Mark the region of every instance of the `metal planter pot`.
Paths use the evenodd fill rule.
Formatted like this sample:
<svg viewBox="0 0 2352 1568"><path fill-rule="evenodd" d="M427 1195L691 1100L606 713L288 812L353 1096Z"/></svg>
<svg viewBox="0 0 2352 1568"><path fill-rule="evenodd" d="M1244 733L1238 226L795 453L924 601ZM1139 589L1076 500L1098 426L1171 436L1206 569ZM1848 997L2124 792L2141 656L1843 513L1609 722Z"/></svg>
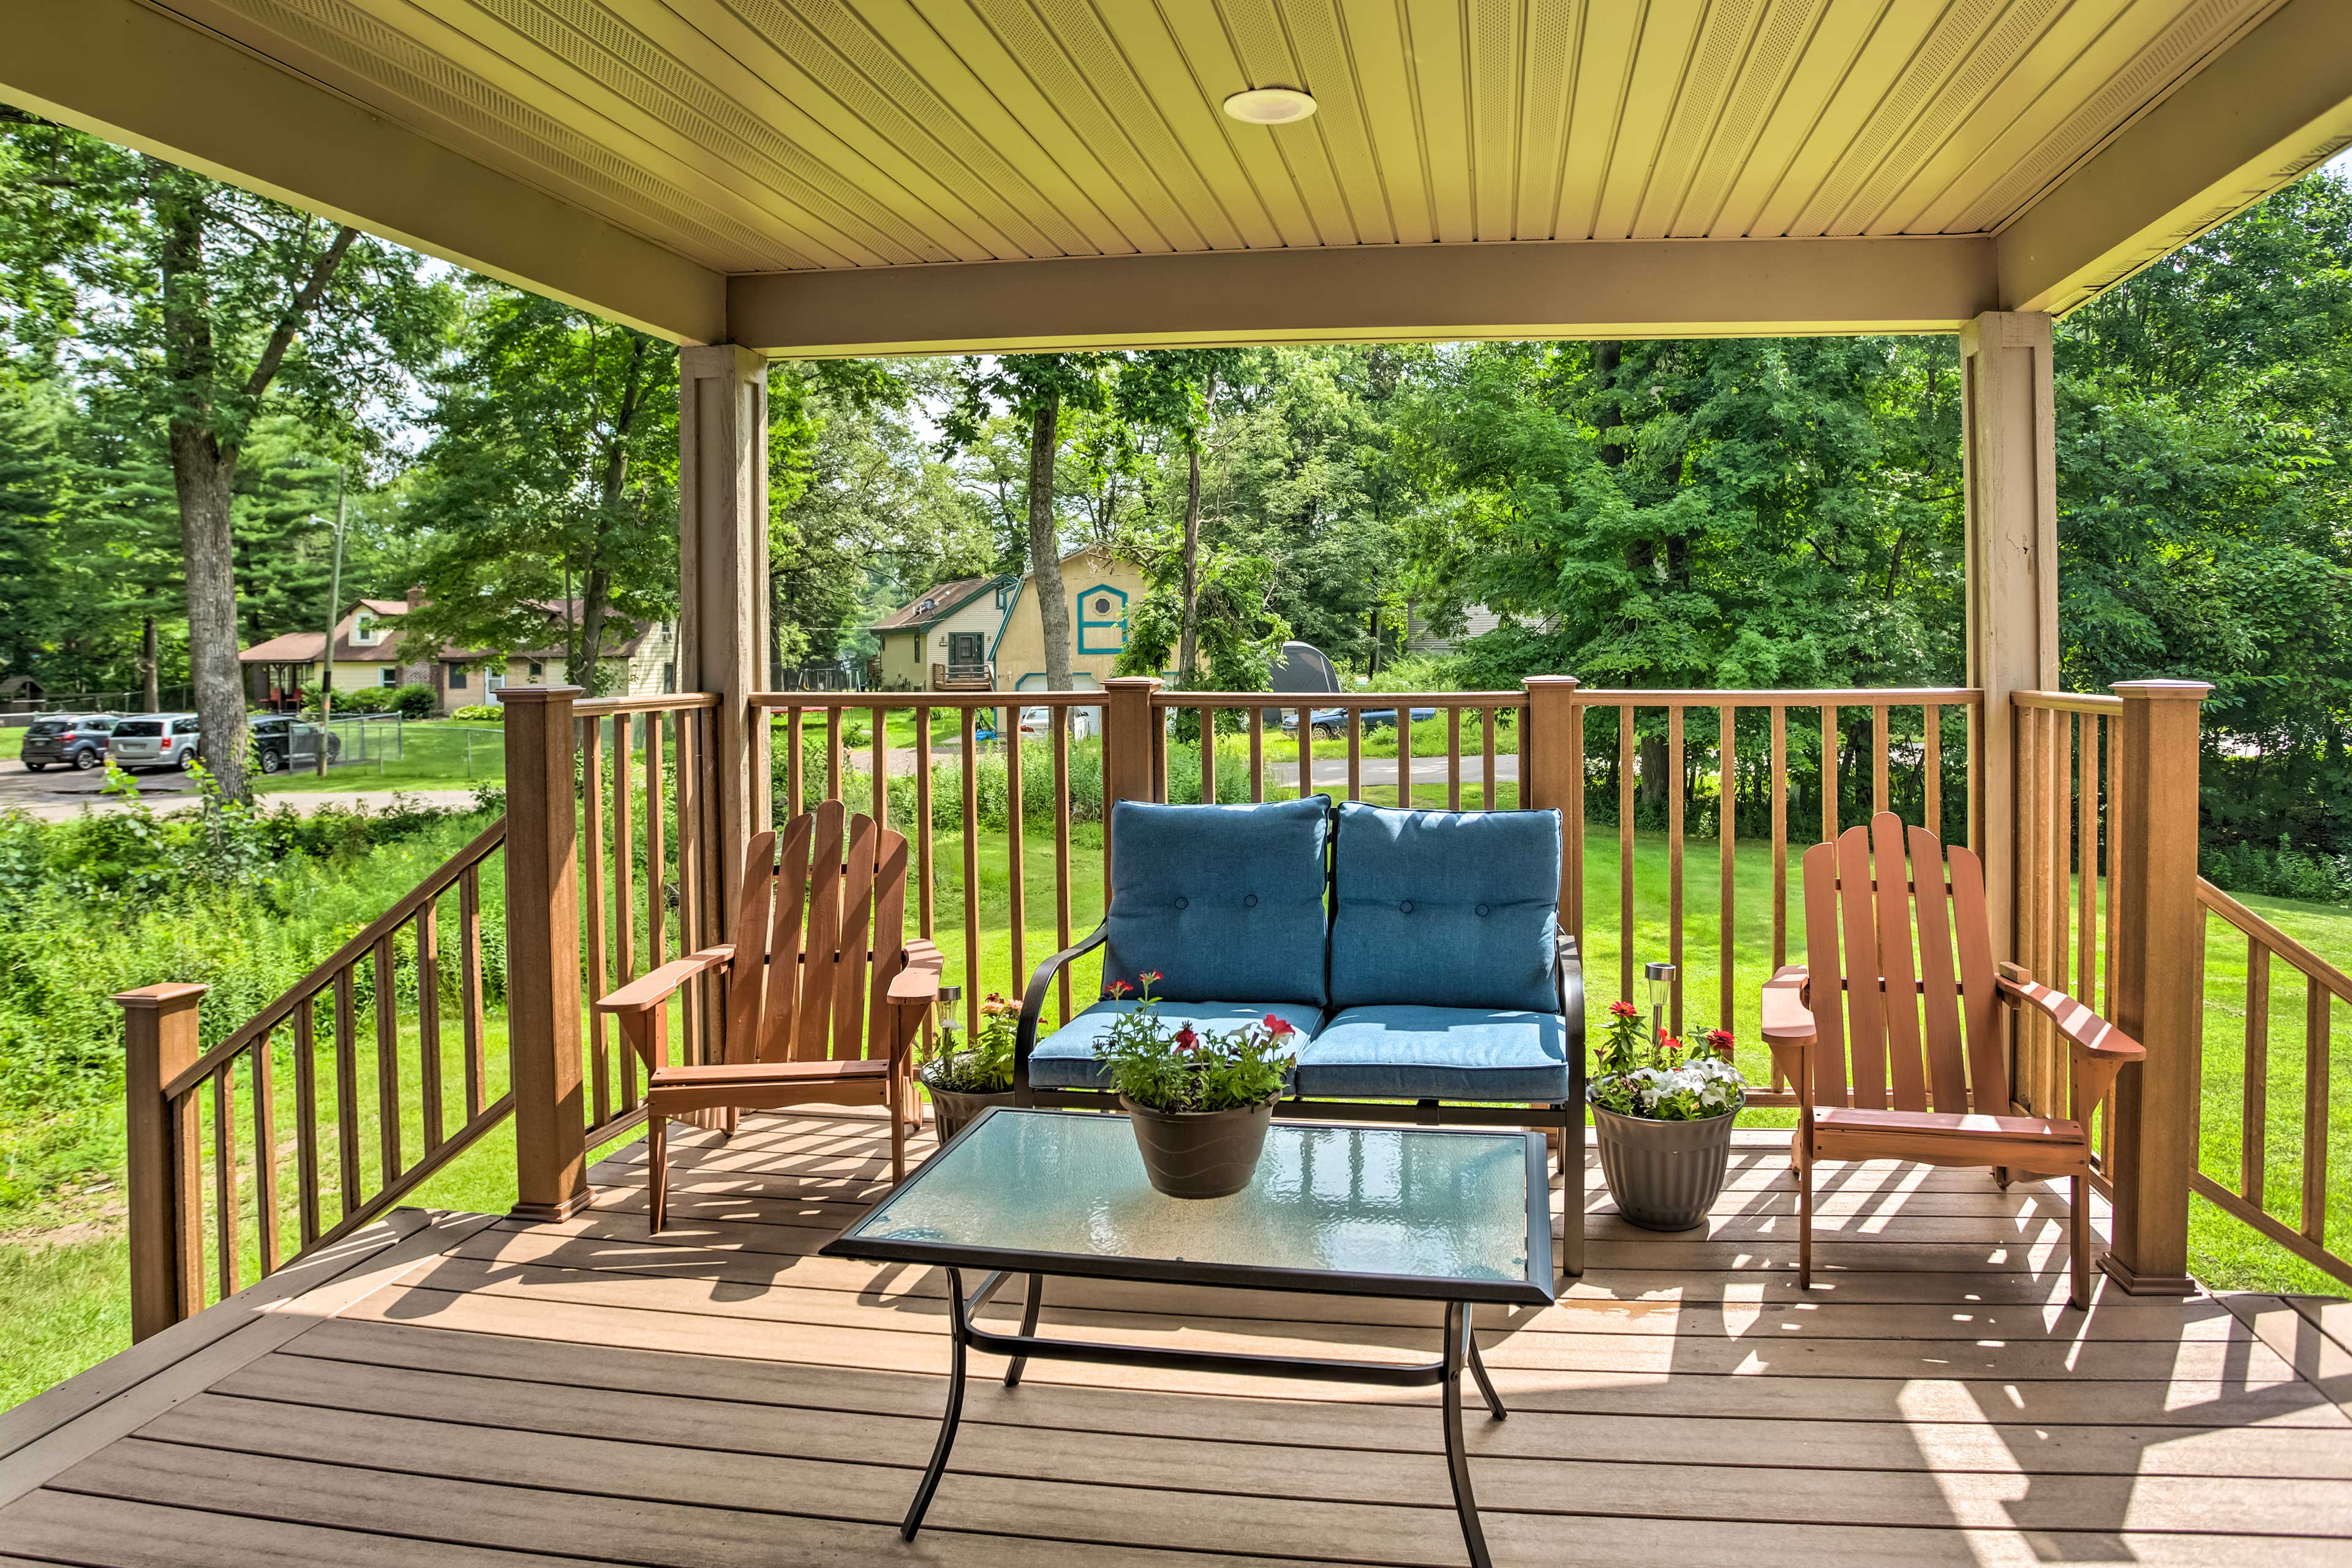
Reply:
<svg viewBox="0 0 2352 1568"><path fill-rule="evenodd" d="M1167 1113L1139 1105L1121 1094L1118 1101L1129 1117L1147 1174L1156 1191L1178 1198L1218 1198L1240 1192L1253 1179L1272 1120L1273 1100L1259 1106L1216 1111Z"/></svg>
<svg viewBox="0 0 2352 1568"><path fill-rule="evenodd" d="M1589 1107L1594 1119L1600 1160L1610 1193L1625 1220L1639 1227L1660 1231L1684 1231L1702 1226L1726 1177L1729 1147L1738 1110L1697 1121L1654 1121L1625 1116L1596 1105Z"/></svg>

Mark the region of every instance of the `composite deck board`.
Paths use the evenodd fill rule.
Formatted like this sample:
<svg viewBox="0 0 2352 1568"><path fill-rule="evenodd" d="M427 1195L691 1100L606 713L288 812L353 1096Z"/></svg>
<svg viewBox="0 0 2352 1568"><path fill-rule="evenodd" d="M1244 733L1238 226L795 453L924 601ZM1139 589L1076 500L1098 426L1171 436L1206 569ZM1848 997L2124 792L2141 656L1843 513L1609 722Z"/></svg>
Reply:
<svg viewBox="0 0 2352 1568"><path fill-rule="evenodd" d="M187 1565L268 1563L707 1565L915 1562L1034 1568L1208 1568L1251 1562L1456 1564L1462 1555L1438 1443L1434 1391L1357 1388L1188 1371L1033 1362L1021 1389L1004 1390L978 1353L955 1458L920 1539L905 1546L894 1528L935 1432L946 1362L943 1275L814 1256L887 1184L887 1134L877 1117L753 1117L732 1140L682 1127L673 1143L671 1226L646 1236L641 1151L632 1145L594 1166L595 1207L563 1223L458 1226L243 1356L194 1358L101 1397L56 1434L57 1473L0 1510L0 1561ZM2064 1309L2063 1194L1882 1161L1822 1169L1815 1290L1798 1292L1785 1134L1745 1133L1706 1229L1662 1237L1625 1226L1589 1172L1590 1271L1549 1309L1480 1312L1481 1344L1514 1416L1495 1424L1472 1405L1466 1431L1489 1541L1499 1563L1969 1564L2352 1563L2352 1330L2338 1305L2259 1295L2157 1301L2103 1291L2087 1315ZM1436 1313L1415 1303L1061 1279L1049 1286L1042 1326L1072 1336L1226 1349L1423 1359L1434 1351Z"/></svg>

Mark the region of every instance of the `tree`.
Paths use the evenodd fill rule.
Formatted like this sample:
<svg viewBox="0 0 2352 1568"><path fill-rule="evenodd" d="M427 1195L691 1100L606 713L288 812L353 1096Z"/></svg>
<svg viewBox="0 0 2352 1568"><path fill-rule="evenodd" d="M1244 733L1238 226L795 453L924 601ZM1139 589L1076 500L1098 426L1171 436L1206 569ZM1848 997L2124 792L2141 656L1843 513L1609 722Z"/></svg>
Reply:
<svg viewBox="0 0 2352 1568"><path fill-rule="evenodd" d="M1033 591L1037 596L1048 688L1059 691L1072 689L1072 640L1069 610L1061 568L1061 538L1055 510L1055 479L1064 412L1097 412L1107 406L1113 357L1094 353L1054 353L963 360L959 370L957 400L941 424L950 444L969 448L979 441L993 404L1005 404L1028 428L1025 526Z"/></svg>
<svg viewBox="0 0 2352 1568"><path fill-rule="evenodd" d="M1238 374L1242 354L1232 350L1171 350L1137 353L1122 365L1118 382L1119 412L1127 418L1169 431L1184 455L1186 476L1179 551L1179 627L1175 651L1178 686L1190 689L1196 681L1200 641L1202 446L1214 415L1219 381L1230 384Z"/></svg>
<svg viewBox="0 0 2352 1568"><path fill-rule="evenodd" d="M436 380L429 443L407 521L425 534L412 574L430 602L404 621L421 646L510 649L544 644L552 610L571 679L596 693L611 616L659 620L676 613L677 352L667 344L555 301L483 281L472 289L457 358Z"/></svg>

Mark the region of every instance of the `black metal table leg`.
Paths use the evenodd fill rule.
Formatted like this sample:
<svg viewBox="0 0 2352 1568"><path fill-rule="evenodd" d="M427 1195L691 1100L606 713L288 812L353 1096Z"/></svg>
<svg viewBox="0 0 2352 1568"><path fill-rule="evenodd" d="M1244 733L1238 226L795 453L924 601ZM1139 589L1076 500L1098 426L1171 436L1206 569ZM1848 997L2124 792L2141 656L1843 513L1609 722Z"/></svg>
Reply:
<svg viewBox="0 0 2352 1568"><path fill-rule="evenodd" d="M1465 1362L1475 1357L1467 1304L1448 1302L1445 1320L1444 1370L1442 1389L1446 1455L1453 1491L1472 1568L1491 1568L1491 1559L1483 1535L1467 1463L1464 1434L1461 1376Z"/></svg>
<svg viewBox="0 0 2352 1568"><path fill-rule="evenodd" d="M1020 1330L1021 1338L1026 1339L1034 1336L1037 1324L1042 1297L1044 1275L1033 1273L1028 1276L1027 1291ZM1003 1384L1008 1388L1019 1385L1028 1357L1025 1353L1011 1357Z"/></svg>
<svg viewBox="0 0 2352 1568"><path fill-rule="evenodd" d="M965 1383L968 1333L965 1300L959 1270L951 1267L945 1269L950 1286L949 1305L951 1352L949 1391L945 1412L932 1457L901 1526L902 1538L910 1542L917 1533L946 1468L959 1425Z"/></svg>
<svg viewBox="0 0 2352 1568"><path fill-rule="evenodd" d="M1507 1411L1501 1401L1485 1365L1475 1333L1471 1328L1472 1307L1465 1302L1463 1307L1464 1331L1467 1343L1467 1362L1494 1420L1507 1419Z"/></svg>

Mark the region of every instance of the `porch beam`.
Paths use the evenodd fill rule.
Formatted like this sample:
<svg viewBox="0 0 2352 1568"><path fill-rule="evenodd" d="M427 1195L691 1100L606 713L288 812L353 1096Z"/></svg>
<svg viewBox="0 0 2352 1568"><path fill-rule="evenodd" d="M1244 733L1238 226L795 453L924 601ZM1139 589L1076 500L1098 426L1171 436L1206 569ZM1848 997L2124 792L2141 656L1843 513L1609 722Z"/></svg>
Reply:
<svg viewBox="0 0 2352 1568"><path fill-rule="evenodd" d="M709 342L725 335L722 274L656 245L495 167L496 148L480 148L476 157L372 112L314 79L251 54L210 28L132 0L0 0L0 98L49 119L677 342Z"/></svg>
<svg viewBox="0 0 2352 1568"><path fill-rule="evenodd" d="M2059 681L2053 329L2047 315L1992 311L1961 329L1963 465L1966 521L1965 573L1968 685L1983 689L1983 724L1976 760L1986 893L1996 957L2015 960L2015 829L2018 795L2011 696L2018 690L2055 690Z"/></svg>
<svg viewBox="0 0 2352 1568"><path fill-rule="evenodd" d="M752 725L768 720L749 708L750 695L763 686L769 637L767 419L767 363L761 355L725 344L681 351L679 392L679 673L686 689L718 693L713 741L718 788L712 806L722 921L736 909L743 856L752 835L768 825L771 806L765 745L755 745Z"/></svg>
<svg viewBox="0 0 2352 1568"><path fill-rule="evenodd" d="M1997 304L1992 240L1980 237L1811 239L1533 242L1475 245L1381 246L946 264L730 277L728 287L729 337L772 354L795 357L1147 346L1421 340L1733 336L1948 331Z"/></svg>
<svg viewBox="0 0 2352 1568"><path fill-rule="evenodd" d="M2352 141L2352 7L2338 0L2289 0L2048 192L2000 234L1998 247L1999 294L2011 310L2063 313L2294 180Z"/></svg>

